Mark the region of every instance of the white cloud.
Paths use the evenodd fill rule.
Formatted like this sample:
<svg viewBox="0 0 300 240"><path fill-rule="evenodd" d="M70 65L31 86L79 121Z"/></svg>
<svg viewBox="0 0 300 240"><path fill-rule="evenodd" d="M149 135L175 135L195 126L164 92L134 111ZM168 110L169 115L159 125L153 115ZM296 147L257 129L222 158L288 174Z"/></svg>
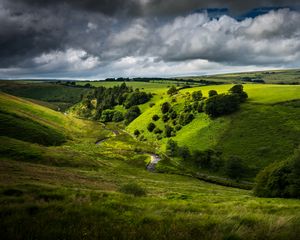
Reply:
<svg viewBox="0 0 300 240"><path fill-rule="evenodd" d="M38 68L43 69L48 71L58 69L63 69L69 71L82 71L92 69L99 65L100 61L98 57L93 56L89 55L86 51L79 49L74 49L70 48L65 51L53 51L49 53L45 53L38 57L34 58L34 62L38 65Z"/></svg>

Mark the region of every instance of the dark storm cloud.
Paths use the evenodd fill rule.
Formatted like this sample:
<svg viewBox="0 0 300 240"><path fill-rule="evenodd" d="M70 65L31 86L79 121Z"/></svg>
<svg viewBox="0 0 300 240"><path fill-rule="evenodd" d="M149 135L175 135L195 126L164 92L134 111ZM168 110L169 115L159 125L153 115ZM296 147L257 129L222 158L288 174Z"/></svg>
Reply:
<svg viewBox="0 0 300 240"><path fill-rule="evenodd" d="M203 67L207 69L215 69L224 66L244 66L254 64L264 66L289 64L300 60L300 17L299 12L287 9L283 10L279 6L288 6L292 9L298 9L299 5L289 0L235 1L207 0L203 1L191 0L85 0L0 0L0 77L4 70L5 74L18 73L59 74L67 76L69 71L82 76L85 70L92 74L99 72L124 72L129 75L138 71L146 75L150 72L166 72L175 70L195 72ZM252 8L271 7L260 10L251 11ZM217 8L206 11L207 8Z"/></svg>

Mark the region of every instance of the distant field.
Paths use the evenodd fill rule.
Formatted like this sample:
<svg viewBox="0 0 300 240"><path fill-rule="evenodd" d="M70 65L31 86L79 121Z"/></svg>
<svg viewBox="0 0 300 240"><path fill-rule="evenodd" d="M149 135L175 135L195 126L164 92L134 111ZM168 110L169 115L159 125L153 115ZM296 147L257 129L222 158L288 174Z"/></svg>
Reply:
<svg viewBox="0 0 300 240"><path fill-rule="evenodd" d="M175 85L174 83L165 83L139 82L126 82L126 85L135 88L139 88L139 89L144 91L149 92L160 94L167 90L170 86ZM88 83L89 83L93 86L98 87L98 86L111 87L122 84L122 82L114 82L110 81L94 82L92 81L84 82L81 81L76 83L79 85L84 85Z"/></svg>
<svg viewBox="0 0 300 240"><path fill-rule="evenodd" d="M288 84L295 83L299 84L300 82L300 70L298 69L292 69L290 70L277 70L263 71L253 72L237 73L223 74L208 76L197 76L185 77L185 79L189 79L200 80L200 79L219 82L221 81L228 82L237 82L235 83L241 82L243 78L247 77L253 79L261 79L268 83L276 84L277 83L283 83Z"/></svg>

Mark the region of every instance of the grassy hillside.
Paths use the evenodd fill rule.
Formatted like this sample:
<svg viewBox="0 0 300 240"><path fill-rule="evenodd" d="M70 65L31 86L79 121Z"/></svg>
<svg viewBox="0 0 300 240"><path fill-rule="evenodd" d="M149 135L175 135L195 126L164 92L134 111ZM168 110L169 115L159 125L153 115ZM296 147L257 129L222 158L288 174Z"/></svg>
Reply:
<svg viewBox="0 0 300 240"><path fill-rule="evenodd" d="M180 146L187 146L191 151L213 149L221 152L224 159L234 156L239 156L252 171L252 177L262 168L272 162L282 160L293 154L294 149L300 144L298 136L300 136L300 120L299 122L300 109L297 104L300 99L300 86L293 86L249 84L243 86L249 96L248 100L237 113L215 119L210 119L205 113L198 113L193 121L176 132L176 136L171 138L179 143ZM209 86L186 89L182 90L174 97L169 97L167 94L158 96L152 100L156 104L151 108L147 107L141 107L143 114L133 121L127 128L132 134L136 128L141 131L144 137L161 145L163 150L167 139L165 138L158 140L155 134L148 131L146 126L153 121L158 128L163 129L165 124L161 118L155 122L151 119L154 114L162 116L160 108L162 103L167 101L172 102L172 98L176 99L173 108L177 111L181 110L184 106L185 99L189 99L188 93L199 90L206 96L209 90L214 89L220 93L227 92L233 85L221 85L219 86Z"/></svg>
<svg viewBox="0 0 300 240"><path fill-rule="evenodd" d="M153 173L146 170L145 165L149 160L149 152L156 150L146 143L137 141L113 123L104 127L100 123L77 119L16 97L1 93L0 98L1 113L36 123L73 137L60 146L45 146L17 139L13 136L0 136L0 235L6 239L173 239L296 239L300 233L300 201L296 200L255 198L250 191L220 186L208 183L186 176ZM156 96L153 100L157 103L153 108L159 108L160 97ZM40 133L42 129L34 127Z"/></svg>
<svg viewBox="0 0 300 240"><path fill-rule="evenodd" d="M66 86L53 83L40 82L16 81L0 81L0 90L2 91L16 96L33 99L42 101L43 102L48 102L55 106L57 111L57 109L62 111L76 103L81 100L81 95L87 93L90 89L72 87L70 86ZM42 102L36 102L39 104Z"/></svg>

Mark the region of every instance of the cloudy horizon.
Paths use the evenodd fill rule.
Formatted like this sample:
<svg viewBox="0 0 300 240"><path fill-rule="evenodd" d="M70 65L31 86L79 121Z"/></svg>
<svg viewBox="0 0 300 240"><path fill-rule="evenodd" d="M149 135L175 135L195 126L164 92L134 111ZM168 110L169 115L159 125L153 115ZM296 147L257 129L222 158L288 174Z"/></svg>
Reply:
<svg viewBox="0 0 300 240"><path fill-rule="evenodd" d="M0 0L0 79L27 78L86 79L102 79L112 77L165 77L207 75L221 73L255 71L271 69L296 68L300 66L300 7L292 1L254 1L243 3L237 0L225 1L172 0L161 1L155 0L119 0L105 1L88 0L84 1L74 0L59 1L17 0L13 2L8 0Z"/></svg>

